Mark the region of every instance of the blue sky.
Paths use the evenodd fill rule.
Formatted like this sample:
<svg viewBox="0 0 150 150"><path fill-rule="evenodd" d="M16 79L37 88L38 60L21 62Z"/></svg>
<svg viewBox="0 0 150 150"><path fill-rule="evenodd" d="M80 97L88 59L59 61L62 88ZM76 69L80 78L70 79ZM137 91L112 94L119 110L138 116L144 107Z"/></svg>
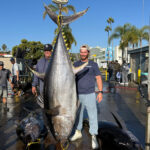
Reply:
<svg viewBox="0 0 150 150"><path fill-rule="evenodd" d="M106 20L110 17L114 18L115 22L112 26L114 28L120 25L124 25L125 23L129 23L136 26L140 28L145 25L149 25L150 7L150 0L69 0L69 4L73 5L76 9L77 13L78 12L90 7L87 13L83 16L74 22L70 24L71 28L72 28L72 32L77 42L77 46L72 46L72 52L79 52L79 47L83 44L87 44L92 47L100 46L101 47L107 47L107 34L104 29L108 25ZM45 20L43 20L43 16L44 8L43 3L49 4L53 2L50 0L0 0L0 47L5 43L10 51L13 46L20 44L21 39L26 39L29 41L40 41L44 44L52 42L54 35L54 29L57 27L47 15ZM118 40L115 40L114 45L120 44Z"/></svg>

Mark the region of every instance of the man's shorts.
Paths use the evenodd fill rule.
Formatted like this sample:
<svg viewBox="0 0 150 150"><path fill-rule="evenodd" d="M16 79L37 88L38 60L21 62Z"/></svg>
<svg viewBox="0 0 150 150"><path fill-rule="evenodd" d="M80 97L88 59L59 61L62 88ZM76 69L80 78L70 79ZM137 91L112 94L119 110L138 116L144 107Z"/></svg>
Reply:
<svg viewBox="0 0 150 150"><path fill-rule="evenodd" d="M7 98L8 94L8 92L7 87L4 87L0 86L0 97Z"/></svg>

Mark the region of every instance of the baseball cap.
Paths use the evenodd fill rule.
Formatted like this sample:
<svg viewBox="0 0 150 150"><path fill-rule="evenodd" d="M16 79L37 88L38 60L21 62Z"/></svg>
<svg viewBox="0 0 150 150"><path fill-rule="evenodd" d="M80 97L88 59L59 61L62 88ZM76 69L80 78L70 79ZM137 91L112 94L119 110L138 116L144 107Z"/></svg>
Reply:
<svg viewBox="0 0 150 150"><path fill-rule="evenodd" d="M0 66L3 66L4 65L3 61L0 61Z"/></svg>
<svg viewBox="0 0 150 150"><path fill-rule="evenodd" d="M88 45L87 44L83 44L80 48L81 49L82 48L86 48L89 52L90 49Z"/></svg>
<svg viewBox="0 0 150 150"><path fill-rule="evenodd" d="M45 44L44 47L44 51L52 51L52 47L53 48L51 44Z"/></svg>
<svg viewBox="0 0 150 150"><path fill-rule="evenodd" d="M16 60L12 57L11 56L10 61L14 61Z"/></svg>

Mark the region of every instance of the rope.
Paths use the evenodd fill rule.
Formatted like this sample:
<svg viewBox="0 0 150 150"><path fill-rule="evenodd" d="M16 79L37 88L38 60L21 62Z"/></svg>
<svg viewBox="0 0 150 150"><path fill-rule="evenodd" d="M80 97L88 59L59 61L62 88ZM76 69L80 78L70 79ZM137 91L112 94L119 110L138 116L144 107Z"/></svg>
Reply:
<svg viewBox="0 0 150 150"><path fill-rule="evenodd" d="M67 142L67 144L64 148L62 144L59 145L61 145L61 149L63 150L67 150L69 146L69 142Z"/></svg>
<svg viewBox="0 0 150 150"><path fill-rule="evenodd" d="M30 146L34 144L38 144L42 141L39 139L36 140L38 141L28 143L26 149L29 150Z"/></svg>

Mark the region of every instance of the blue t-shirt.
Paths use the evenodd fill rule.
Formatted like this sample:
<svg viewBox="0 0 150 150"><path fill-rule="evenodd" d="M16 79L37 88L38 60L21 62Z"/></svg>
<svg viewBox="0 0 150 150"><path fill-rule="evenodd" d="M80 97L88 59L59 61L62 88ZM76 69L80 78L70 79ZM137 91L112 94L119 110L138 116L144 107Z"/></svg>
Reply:
<svg viewBox="0 0 150 150"><path fill-rule="evenodd" d="M76 78L77 90L78 94L89 94L95 92L95 83L96 79L95 77L99 75L101 75L100 71L98 67L97 63L93 62L94 61L89 60L88 64L83 70L78 73L77 72ZM81 60L74 63L75 68L76 67L80 66L86 62L82 62Z"/></svg>

